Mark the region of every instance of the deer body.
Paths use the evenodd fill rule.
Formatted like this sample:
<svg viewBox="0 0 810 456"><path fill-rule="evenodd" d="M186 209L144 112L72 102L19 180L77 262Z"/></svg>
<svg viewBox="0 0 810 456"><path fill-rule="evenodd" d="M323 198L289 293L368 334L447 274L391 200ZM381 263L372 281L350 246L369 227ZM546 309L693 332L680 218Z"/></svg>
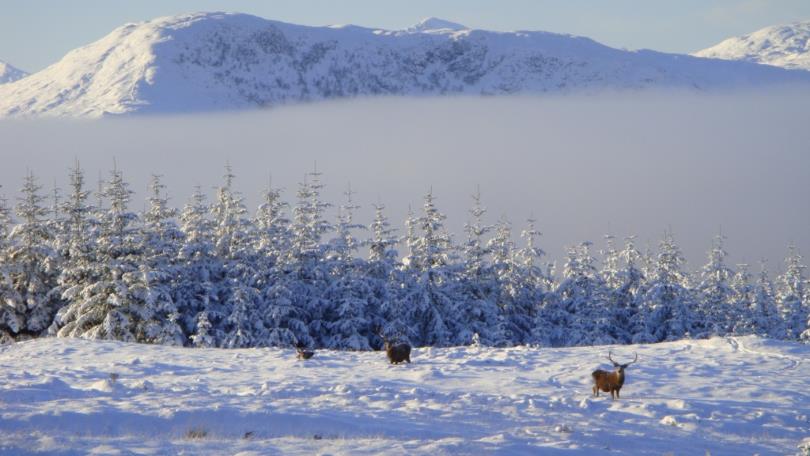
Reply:
<svg viewBox="0 0 810 456"><path fill-rule="evenodd" d="M314 355L314 351L310 350L307 350L305 346L304 345L299 343L296 348L297 348L297 359L302 360L306 360L312 358Z"/></svg>
<svg viewBox="0 0 810 456"><path fill-rule="evenodd" d="M385 347L386 354L389 360L390 364L398 364L406 360L409 364L411 363L410 356L411 346L406 343L391 344L387 341L385 341Z"/></svg>
<svg viewBox="0 0 810 456"><path fill-rule="evenodd" d="M624 370L631 364L637 361L637 354L632 362L625 364L620 364L614 361L609 353L608 358L614 365L615 370L611 372L599 369L592 372L594 384L592 389L594 396L598 396L600 390L604 392L610 392L612 400L620 397L620 392L625 380L625 375Z"/></svg>

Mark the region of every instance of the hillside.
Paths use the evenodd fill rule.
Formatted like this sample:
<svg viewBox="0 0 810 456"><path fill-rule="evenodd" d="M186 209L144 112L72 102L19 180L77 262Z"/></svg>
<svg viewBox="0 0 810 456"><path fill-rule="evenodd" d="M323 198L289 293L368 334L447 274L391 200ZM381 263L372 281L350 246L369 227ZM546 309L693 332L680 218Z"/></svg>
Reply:
<svg viewBox="0 0 810 456"><path fill-rule="evenodd" d="M282 23L244 14L218 13L195 13L124 25L96 42L70 52L62 60L20 82L0 87L0 116L39 116L98 117L111 114L200 112L242 110L316 100L364 96L397 95L424 96L459 94L487 95L656 88L674 88L705 91L780 83L810 83L810 75L736 62L716 61L650 51L626 51L609 48L587 38L541 32L494 32L467 29L463 25L432 18L405 30L391 31L350 26L312 27Z"/></svg>
<svg viewBox="0 0 810 456"><path fill-rule="evenodd" d="M554 349L521 347L502 349L471 347L414 350L411 365L388 365L382 352L319 351L310 361L297 361L289 349L194 349L71 339L40 339L0 347L0 404L0 454L260 454L494 454L594 454L598 452L639 455L684 454L795 454L800 444L809 445L810 417L807 368L810 346L750 337L740 337L631 346ZM628 367L621 400L590 396L590 372L597 367L608 368L607 350L624 363L637 351L638 362Z"/></svg>
<svg viewBox="0 0 810 456"><path fill-rule="evenodd" d="M719 59L742 61L770 65L790 69L810 70L810 21L803 21L790 24L767 27L747 35L729 38L714 46L694 53L695 56Z"/></svg>

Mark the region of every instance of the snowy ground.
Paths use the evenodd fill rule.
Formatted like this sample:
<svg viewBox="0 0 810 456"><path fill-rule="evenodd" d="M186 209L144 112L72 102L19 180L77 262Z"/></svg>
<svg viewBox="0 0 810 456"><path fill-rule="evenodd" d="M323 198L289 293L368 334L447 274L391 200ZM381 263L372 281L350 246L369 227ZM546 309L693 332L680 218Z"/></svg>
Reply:
<svg viewBox="0 0 810 456"><path fill-rule="evenodd" d="M311 361L297 361L292 351L275 349L205 350L65 339L44 339L0 347L0 454L365 454L592 454L601 449L613 454L679 454L690 455L797 454L803 441L810 444L810 346L746 337L637 346L552 349L513 348L509 349L462 348L414 350L412 365L389 366L380 352L318 352ZM640 361L628 369L621 400L590 396L590 371L607 363L604 357L610 347L616 359L629 360L637 350Z"/></svg>

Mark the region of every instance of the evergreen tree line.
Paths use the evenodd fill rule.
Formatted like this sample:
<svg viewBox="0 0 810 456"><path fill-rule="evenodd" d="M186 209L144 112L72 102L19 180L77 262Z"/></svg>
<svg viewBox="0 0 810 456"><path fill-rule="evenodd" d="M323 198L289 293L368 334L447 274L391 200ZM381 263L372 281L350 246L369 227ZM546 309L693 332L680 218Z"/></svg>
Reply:
<svg viewBox="0 0 810 456"><path fill-rule="evenodd" d="M508 220L487 224L480 195L474 195L463 242L453 242L431 191L425 196L421 210L408 213L402 238L389 223L382 205L375 206L374 222L365 227L353 219L357 207L349 188L333 222L326 216L331 206L322 200L320 173L312 172L298 186L293 207L282 199L281 190L268 187L256 212L248 213L229 167L210 204L199 187L180 212L170 206L160 176L152 176L146 208L139 214L129 210L131 193L121 171L114 168L94 196L88 189L79 163L71 170L68 193L46 198L32 173L27 174L13 213L5 200L0 201L0 339L5 342L44 336L73 337L206 347L306 346L354 350L379 349L384 336L420 346L537 344L543 346L644 343L732 334L757 334L774 338L810 341L810 290L799 253L791 246L783 273L773 282L764 266L754 278L747 265L727 266L722 236L717 237L700 272L687 273L684 259L670 232L664 235L655 254L640 252L630 236L620 245L608 235L598 261L589 242L570 247L561 269L545 262L533 219L516 237Z"/></svg>

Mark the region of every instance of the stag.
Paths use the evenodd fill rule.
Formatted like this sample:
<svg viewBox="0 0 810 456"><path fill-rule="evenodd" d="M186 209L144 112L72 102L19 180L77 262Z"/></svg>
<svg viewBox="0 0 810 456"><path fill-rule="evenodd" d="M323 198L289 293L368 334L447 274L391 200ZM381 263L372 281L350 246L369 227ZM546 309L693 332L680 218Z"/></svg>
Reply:
<svg viewBox="0 0 810 456"><path fill-rule="evenodd" d="M624 370L630 365L636 362L638 357L636 352L634 361L624 364L618 363L612 359L611 352L609 352L608 358L616 369L612 372L606 371L600 369L593 371L592 376L594 381L593 392L594 396L598 396L600 390L604 392L611 392L611 399L617 399L625 380L625 375Z"/></svg>
<svg viewBox="0 0 810 456"><path fill-rule="evenodd" d="M383 337L384 344L384 348L390 364L398 364L406 360L410 365L411 361L410 358L411 346L406 343L397 343L393 344Z"/></svg>
<svg viewBox="0 0 810 456"><path fill-rule="evenodd" d="M303 344L298 344L296 348L297 348L297 359L302 360L306 360L312 358L314 355L314 351L310 350L307 350Z"/></svg>

